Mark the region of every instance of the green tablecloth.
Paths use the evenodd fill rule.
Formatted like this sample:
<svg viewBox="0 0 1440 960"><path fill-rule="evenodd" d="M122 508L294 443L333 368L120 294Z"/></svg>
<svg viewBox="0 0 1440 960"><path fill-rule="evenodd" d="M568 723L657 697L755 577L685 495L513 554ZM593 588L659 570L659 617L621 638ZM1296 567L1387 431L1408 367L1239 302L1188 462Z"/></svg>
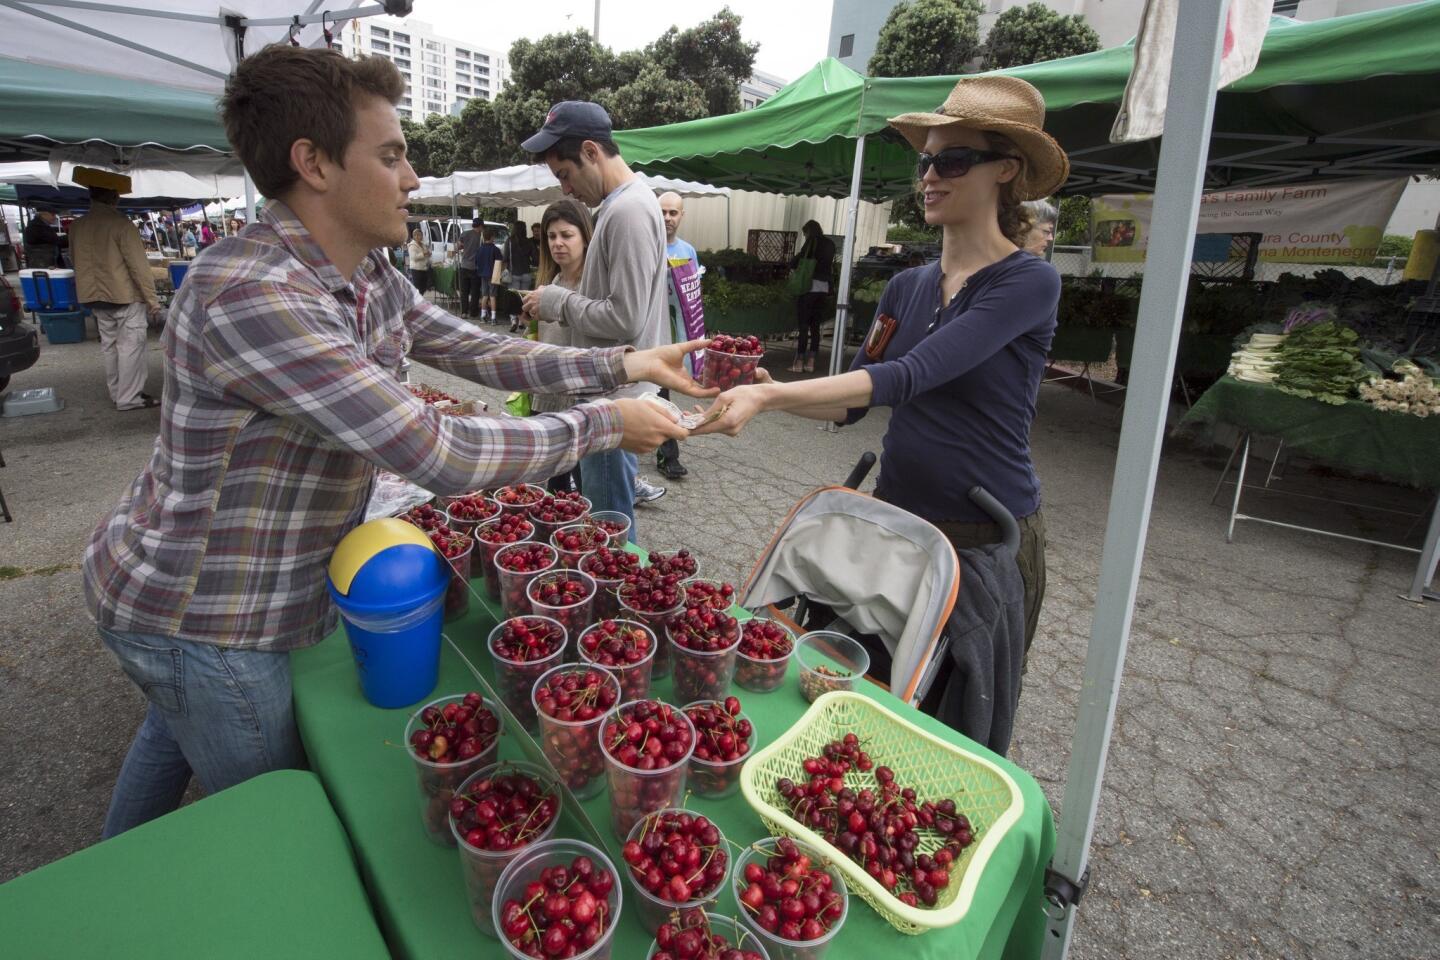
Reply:
<svg viewBox="0 0 1440 960"><path fill-rule="evenodd" d="M472 927L456 852L433 845L422 833L413 765L400 743L410 710L381 710L364 702L342 628L317 646L292 655L297 718L307 751L352 839L375 907L393 950L407 958L499 956L494 943ZM1038 958L1044 933L1042 878L1054 844L1053 820L1045 796L1029 774L869 684L865 692L932 732L996 759L1015 779L1024 794L1025 815L993 856L984 884L964 923L913 938L894 931L858 897L829 957L839 960L862 957L882 945L914 959ZM739 691L763 744L791 725L806 709L793 669L786 685L769 696ZM718 801L690 798L689 807L709 815L730 839L743 843L766 835L762 823L739 795ZM484 642L495 621L493 612L473 603L470 615L447 626L447 634L492 682L493 675ZM616 936L616 960L639 960L652 940L626 909ZM461 658L446 646L435 697L475 689ZM620 844L610 833L606 792L587 803L586 810L617 865ZM734 897L727 891L720 903L724 914L738 915ZM672 690L669 679L655 683L656 694L668 699ZM518 758L520 753L502 739L501 757Z"/></svg>
<svg viewBox="0 0 1440 960"><path fill-rule="evenodd" d="M110 960L168 960L343 957L354 960L389 957L359 879L345 833L313 773L282 771L258 777L22 876L0 887L0 955L18 960L64 960L90 956Z"/></svg>
<svg viewBox="0 0 1440 960"><path fill-rule="evenodd" d="M1247 431L1281 439L1292 449L1326 465L1431 490L1440 489L1440 420L1382 411L1362 401L1349 401L1339 407L1287 394L1269 385L1243 382L1227 375L1205 392L1179 425L1176 431L1201 433L1219 423L1230 424Z"/></svg>

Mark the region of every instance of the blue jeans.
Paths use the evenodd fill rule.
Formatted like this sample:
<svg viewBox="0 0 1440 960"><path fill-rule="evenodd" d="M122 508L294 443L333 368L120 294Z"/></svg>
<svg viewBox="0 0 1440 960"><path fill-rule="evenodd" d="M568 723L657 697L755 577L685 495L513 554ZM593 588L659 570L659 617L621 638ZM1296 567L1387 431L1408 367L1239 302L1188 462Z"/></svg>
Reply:
<svg viewBox="0 0 1440 960"><path fill-rule="evenodd" d="M271 770L305 767L305 758L293 715L289 653L240 650L169 637L121 632L99 627L100 637L149 702L148 710L123 763L101 836L107 839L178 808L193 772L207 793L212 794Z"/></svg>
<svg viewBox="0 0 1440 960"><path fill-rule="evenodd" d="M617 448L588 456L580 460L582 493L591 501L593 511L616 511L624 513L631 520L630 539L639 544L635 522L634 499L634 486L638 471L638 456Z"/></svg>

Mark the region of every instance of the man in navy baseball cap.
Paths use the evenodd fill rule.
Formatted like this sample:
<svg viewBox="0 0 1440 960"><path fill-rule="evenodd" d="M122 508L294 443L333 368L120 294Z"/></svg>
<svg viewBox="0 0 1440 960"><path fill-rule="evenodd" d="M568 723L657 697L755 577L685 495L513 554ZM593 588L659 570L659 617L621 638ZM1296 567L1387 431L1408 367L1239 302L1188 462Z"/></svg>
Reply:
<svg viewBox="0 0 1440 960"><path fill-rule="evenodd" d="M572 345L631 346L639 350L669 342L667 242L660 207L652 190L630 170L614 142L610 117L600 105L587 102L565 101L552 107L541 130L521 146L548 166L566 194L591 207L600 206L578 289L571 290L554 283L524 295L523 313L544 323L557 322L568 325ZM596 511L620 511L632 519L631 536L637 543L634 509L638 460L632 453L607 451L581 460L584 493ZM654 392L652 384L625 388L630 394Z"/></svg>

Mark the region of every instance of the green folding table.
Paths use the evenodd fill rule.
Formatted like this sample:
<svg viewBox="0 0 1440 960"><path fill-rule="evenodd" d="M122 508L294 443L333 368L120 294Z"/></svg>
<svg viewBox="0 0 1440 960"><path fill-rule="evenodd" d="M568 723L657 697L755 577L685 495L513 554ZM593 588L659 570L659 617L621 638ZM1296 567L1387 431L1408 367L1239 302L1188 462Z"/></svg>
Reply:
<svg viewBox="0 0 1440 960"><path fill-rule="evenodd" d="M350 834L374 905L393 951L405 958L500 956L495 941L478 932L472 924L456 851L432 844L422 831L415 769L401 741L411 709L384 710L370 706L362 697L343 628L317 646L292 654L294 695L298 722L309 756ZM896 932L858 897L852 897L849 918L827 955L834 960L872 956L877 949L897 950L913 960L1039 957L1044 930L1043 877L1055 839L1050 807L1037 783L1024 771L867 683L863 691L925 729L996 760L1021 786L1025 814L996 851L972 908L958 925L913 937ZM440 680L431 698L477 689L461 652L494 684L485 642L497 618L490 606L473 602L470 614L445 626L457 650L442 644ZM771 695L737 691L763 745L796 722L806 709L793 666L785 684ZM728 838L744 845L766 835L766 828L740 795L720 800L689 798L688 806L711 817ZM619 921L613 956L625 960L644 958L651 940L627 908ZM618 866L620 844L609 827L608 794L603 792L584 806L612 859ZM733 895L727 889L719 907L728 916L739 915ZM669 679L655 682L652 692L668 701L672 688ZM516 746L502 738L500 758L520 759ZM472 582L483 593L482 580Z"/></svg>
<svg viewBox="0 0 1440 960"><path fill-rule="evenodd" d="M0 955L17 960L73 960L84 956L113 960L241 960L332 957L371 960L390 957L365 896L346 835L314 773L282 770L253 779L0 885Z"/></svg>

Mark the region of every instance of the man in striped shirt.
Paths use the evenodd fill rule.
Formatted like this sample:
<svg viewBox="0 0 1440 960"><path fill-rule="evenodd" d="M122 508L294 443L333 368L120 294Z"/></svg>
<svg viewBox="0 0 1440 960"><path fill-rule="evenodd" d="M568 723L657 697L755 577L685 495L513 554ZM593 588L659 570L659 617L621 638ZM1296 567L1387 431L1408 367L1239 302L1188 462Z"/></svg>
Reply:
<svg viewBox="0 0 1440 960"><path fill-rule="evenodd" d="M92 536L83 563L87 598L103 641L150 702L148 712L124 762L103 832L107 838L178 807L192 772L211 793L266 771L304 763L292 712L288 651L318 642L337 624L325 587L325 563L340 538L362 520L377 469L389 470L440 494L564 473L586 455L619 447L644 453L687 433L656 407L636 399L594 400L560 413L527 418L443 417L411 395L395 374L407 356L483 384L510 390L545 390L597 397L629 382L648 381L693 394L703 393L683 371L681 358L701 342L651 350L559 348L487 333L429 304L389 263L381 248L405 242L408 192L418 187L394 107L405 87L394 65L380 57L349 61L337 52L275 45L241 62L228 84L221 107L229 139L268 201L256 224L210 247L194 262L171 310L164 337L164 385L160 431L150 462Z"/></svg>

